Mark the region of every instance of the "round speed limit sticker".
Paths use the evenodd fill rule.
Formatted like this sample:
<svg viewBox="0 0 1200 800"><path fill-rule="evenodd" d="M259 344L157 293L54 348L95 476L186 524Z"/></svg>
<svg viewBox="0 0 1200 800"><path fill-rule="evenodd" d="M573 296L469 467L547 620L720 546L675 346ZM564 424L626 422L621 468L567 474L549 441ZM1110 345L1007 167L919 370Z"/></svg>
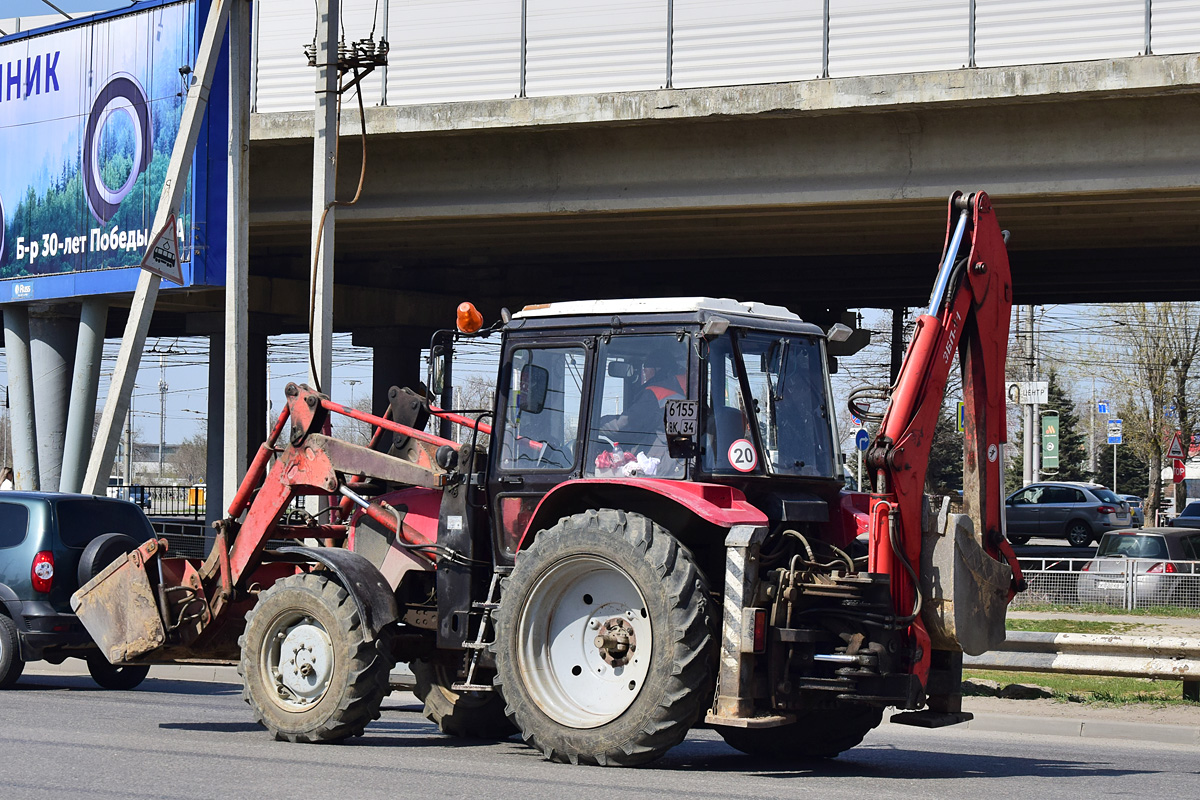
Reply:
<svg viewBox="0 0 1200 800"><path fill-rule="evenodd" d="M757 467L757 454L753 445L749 440L743 438L736 441L731 444L728 451L728 460L735 469L742 472L751 472Z"/></svg>

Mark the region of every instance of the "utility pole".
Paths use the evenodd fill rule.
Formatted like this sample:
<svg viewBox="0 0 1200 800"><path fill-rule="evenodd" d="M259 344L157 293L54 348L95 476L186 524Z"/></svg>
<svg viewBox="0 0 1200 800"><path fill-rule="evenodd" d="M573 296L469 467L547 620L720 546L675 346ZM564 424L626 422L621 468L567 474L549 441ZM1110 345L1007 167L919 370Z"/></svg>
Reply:
<svg viewBox="0 0 1200 800"><path fill-rule="evenodd" d="M1095 437L1097 402L1095 390L1095 379L1093 375L1091 382L1092 386L1091 399L1091 408L1090 417L1091 421L1089 429L1089 474L1094 476L1097 472L1096 445Z"/></svg>
<svg viewBox="0 0 1200 800"><path fill-rule="evenodd" d="M126 436L125 459L125 482L127 488L133 484L133 426L134 408L133 404L134 398L131 390L129 401L129 406L126 418ZM136 383L132 389L136 390Z"/></svg>
<svg viewBox="0 0 1200 800"><path fill-rule="evenodd" d="M1029 404L1028 426L1031 457L1031 482L1040 481L1041 473L1040 426L1039 404ZM1030 384L1037 383L1037 363L1035 343L1035 331L1034 306L1030 304L1027 308L1027 329L1028 335L1027 350Z"/></svg>
<svg viewBox="0 0 1200 800"><path fill-rule="evenodd" d="M168 385L165 379L165 354L160 354L160 380L158 385L160 397L160 439L158 453L158 476L161 484L164 476L165 423L165 408Z"/></svg>

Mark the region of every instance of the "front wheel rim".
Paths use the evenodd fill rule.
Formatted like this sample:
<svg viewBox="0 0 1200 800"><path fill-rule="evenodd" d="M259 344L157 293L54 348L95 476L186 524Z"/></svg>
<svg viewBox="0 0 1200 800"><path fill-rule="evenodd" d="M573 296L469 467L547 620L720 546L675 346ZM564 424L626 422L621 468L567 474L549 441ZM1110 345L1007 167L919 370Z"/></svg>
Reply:
<svg viewBox="0 0 1200 800"><path fill-rule="evenodd" d="M643 594L626 571L608 560L592 556L571 556L556 562L533 583L518 622L517 652L520 675L532 700L551 719L570 728L583 729L600 727L622 715L640 695L653 657L651 618Z"/></svg>
<svg viewBox="0 0 1200 800"><path fill-rule="evenodd" d="M267 630L261 653L261 673L267 685L269 696L278 707L289 712L304 712L320 702L331 684L334 671L333 643L323 625L310 615L300 610L288 610L276 616Z"/></svg>

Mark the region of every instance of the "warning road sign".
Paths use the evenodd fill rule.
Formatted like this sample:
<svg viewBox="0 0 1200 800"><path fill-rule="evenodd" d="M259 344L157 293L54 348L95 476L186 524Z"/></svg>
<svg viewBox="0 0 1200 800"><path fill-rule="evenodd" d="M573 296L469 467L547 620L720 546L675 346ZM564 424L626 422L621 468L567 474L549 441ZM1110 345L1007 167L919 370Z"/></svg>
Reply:
<svg viewBox="0 0 1200 800"><path fill-rule="evenodd" d="M1175 431L1170 445L1167 452L1167 458L1186 459L1187 456L1183 448L1181 431Z"/></svg>
<svg viewBox="0 0 1200 800"><path fill-rule="evenodd" d="M154 238L142 259L141 268L179 285L184 284L179 257L179 250L175 214L171 212L164 227Z"/></svg>

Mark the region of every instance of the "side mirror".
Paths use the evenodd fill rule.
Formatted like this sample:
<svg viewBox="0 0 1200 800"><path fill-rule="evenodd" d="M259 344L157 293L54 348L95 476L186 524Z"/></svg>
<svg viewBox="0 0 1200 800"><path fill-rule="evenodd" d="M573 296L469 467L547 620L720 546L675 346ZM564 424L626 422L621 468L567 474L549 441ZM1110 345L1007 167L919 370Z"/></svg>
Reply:
<svg viewBox="0 0 1200 800"><path fill-rule="evenodd" d="M445 364L447 356L447 349L442 345L435 345L431 350L430 356L428 381L431 392L434 396L441 396L445 389Z"/></svg>
<svg viewBox="0 0 1200 800"><path fill-rule="evenodd" d="M534 414L541 413L544 408L548 389L549 373L545 368L532 364L527 364L521 368L518 402L518 409Z"/></svg>

